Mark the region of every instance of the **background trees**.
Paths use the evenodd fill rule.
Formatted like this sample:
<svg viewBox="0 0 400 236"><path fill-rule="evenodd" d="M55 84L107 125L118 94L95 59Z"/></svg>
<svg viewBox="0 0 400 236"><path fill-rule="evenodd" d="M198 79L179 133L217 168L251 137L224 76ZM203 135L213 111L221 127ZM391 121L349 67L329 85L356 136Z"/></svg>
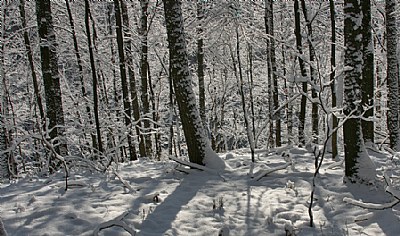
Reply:
<svg viewBox="0 0 400 236"><path fill-rule="evenodd" d="M23 163L33 161L39 165L30 168L36 171L45 165L46 149L38 137L48 126L49 138L66 154L66 143L74 161L93 160L95 154L100 167L109 162L114 156L134 160L137 155L162 158L173 153L197 155L192 161L201 164L202 146L210 139L213 149L220 152L238 148L271 148L292 143L304 146L313 142L319 146L326 137L328 120L332 117L332 156L338 156L343 149L343 139L352 140L362 137L364 142L385 143L385 138L390 136L391 147L396 149L396 100L396 68L395 42L397 37L393 27L396 17L390 7L386 10L387 29L383 19L384 6L381 2L371 5L369 1L362 1L356 15L337 2L310 1L276 2L267 0L261 4L256 1L198 1L196 5L186 1L180 2L182 21L163 20L176 14L163 5L173 2L152 0L130 3L116 0L111 3L84 1L49 2L45 1L29 2L3 1L2 22L2 125L7 141L2 149L16 157L19 169L23 169ZM361 26L354 31L349 31L350 19L342 20L346 14L359 18L361 11L364 15ZM388 114L380 118L374 113L378 109L390 108ZM185 39L175 31L185 26ZM349 156L356 157L362 148L355 148ZM351 66L353 62L360 63L362 54L363 68ZM373 39L377 48L389 48L385 52L372 47ZM378 75L382 78L388 76L388 80L373 81ZM197 124L196 112L199 112L202 122ZM47 127L42 120L45 115L49 121ZM376 138L373 132L383 127ZM190 150L189 146L198 146L199 150ZM346 102L343 110L341 104L344 96ZM344 55L346 63L337 59ZM12 140L21 140L11 147ZM380 103L376 99L375 94L380 94ZM362 124L362 131L357 129L358 123ZM202 136L202 141L195 141L196 137ZM354 136L347 136L352 128ZM41 39L40 47L34 47ZM345 93L342 82L345 77ZM344 134L340 127L344 123Z"/></svg>

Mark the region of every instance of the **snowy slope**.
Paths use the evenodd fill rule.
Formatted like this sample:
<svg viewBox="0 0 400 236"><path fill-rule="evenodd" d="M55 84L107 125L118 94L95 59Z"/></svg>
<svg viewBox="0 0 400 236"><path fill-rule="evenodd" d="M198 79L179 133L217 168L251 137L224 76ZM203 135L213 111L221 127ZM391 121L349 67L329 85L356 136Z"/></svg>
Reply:
<svg viewBox="0 0 400 236"><path fill-rule="evenodd" d="M22 179L14 183L0 184L0 214L9 235L92 235L95 231L102 235L131 235L125 230L130 230L138 235L282 235L290 232L296 235L400 235L400 206L382 210L369 210L344 202L344 197L370 203L387 203L394 200L390 194L384 192L384 185L379 182L371 186L343 183L343 166L328 168L333 162L326 158L318 180L313 209L315 228L310 228L308 210L314 165L314 156L305 149L293 148L285 153L290 156L294 164L284 169L269 173L258 181L249 177L250 165L250 154L244 150L222 155L229 167L222 173L201 172L193 169L184 169L188 174L176 170L177 163L169 161L156 163L145 160L129 163L120 164L116 172L119 178L111 171L105 174L76 171L70 179L70 188L65 192L62 172L50 178L32 178ZM266 153L259 151L254 173L285 165L286 162L280 153ZM389 156L370 152L378 167L385 163ZM124 186L121 179L130 186L131 190ZM100 227L112 226L101 231Z"/></svg>

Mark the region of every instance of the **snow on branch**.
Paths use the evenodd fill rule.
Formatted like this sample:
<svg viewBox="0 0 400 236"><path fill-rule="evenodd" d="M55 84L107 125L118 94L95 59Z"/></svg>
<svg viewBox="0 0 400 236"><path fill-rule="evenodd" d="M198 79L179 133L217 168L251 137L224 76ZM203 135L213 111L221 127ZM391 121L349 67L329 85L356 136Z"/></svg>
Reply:
<svg viewBox="0 0 400 236"><path fill-rule="evenodd" d="M123 182L122 183L130 192L131 193L135 193L136 191L126 180L122 178L123 177L116 172L118 171L114 171L115 176L121 181L119 182Z"/></svg>
<svg viewBox="0 0 400 236"><path fill-rule="evenodd" d="M351 198L345 197L343 200L344 202L367 209L380 210L391 208L400 202L398 201L400 200L395 200L389 203L378 204L374 203L365 203L361 201L356 200Z"/></svg>
<svg viewBox="0 0 400 236"><path fill-rule="evenodd" d="M213 174L220 176L224 181L226 181L224 177L216 170L209 168L205 166L200 165L195 163L189 162L175 158L175 157L170 156L169 159L174 161L182 165L190 167L196 169L200 170Z"/></svg>
<svg viewBox="0 0 400 236"><path fill-rule="evenodd" d="M276 168L271 168L264 170L261 171L253 178L257 181L271 173L272 173L279 170L283 170L287 168L289 166L293 164L291 162L287 162L286 164L280 166L274 167Z"/></svg>

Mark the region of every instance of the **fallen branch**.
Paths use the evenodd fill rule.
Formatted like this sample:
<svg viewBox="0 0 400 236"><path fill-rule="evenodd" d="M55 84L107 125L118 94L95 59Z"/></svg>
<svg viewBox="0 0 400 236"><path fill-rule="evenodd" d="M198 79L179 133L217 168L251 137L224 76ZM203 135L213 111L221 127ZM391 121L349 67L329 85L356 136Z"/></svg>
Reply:
<svg viewBox="0 0 400 236"><path fill-rule="evenodd" d="M101 230L115 226L123 228L126 231L132 235L136 235L136 231L123 221L123 218L131 212L128 211L126 212L112 220L105 222L102 223L96 227L93 233L94 236L98 236L98 234Z"/></svg>
<svg viewBox="0 0 400 236"><path fill-rule="evenodd" d="M200 170L213 174L220 176L225 182L227 180L217 171L213 169L209 168L205 166L194 163L193 163L178 159L174 157L170 156L169 159L174 161L182 165L190 167L196 169Z"/></svg>
<svg viewBox="0 0 400 236"><path fill-rule="evenodd" d="M127 181L122 178L122 176L120 176L115 170L114 173L115 175L122 183L130 192L131 193L135 193L136 191Z"/></svg>
<svg viewBox="0 0 400 236"><path fill-rule="evenodd" d="M366 203L349 198L345 197L343 200L344 202L361 207L366 209L381 210L387 209L391 208L400 203L400 192L391 186L390 177L384 171L384 178L387 185L388 186L384 190L393 196L396 199L389 203L376 204L374 203Z"/></svg>
<svg viewBox="0 0 400 236"><path fill-rule="evenodd" d="M289 166L293 164L291 162L287 162L286 164L273 168L268 169L260 171L254 179L257 181L271 173L272 173L279 170L283 170L287 168Z"/></svg>
<svg viewBox="0 0 400 236"><path fill-rule="evenodd" d="M367 203L346 197L342 200L345 202L349 204L350 204L361 207L361 208L377 210L382 210L391 208L400 202L398 201L400 200L395 200L389 203L375 204L377 203Z"/></svg>

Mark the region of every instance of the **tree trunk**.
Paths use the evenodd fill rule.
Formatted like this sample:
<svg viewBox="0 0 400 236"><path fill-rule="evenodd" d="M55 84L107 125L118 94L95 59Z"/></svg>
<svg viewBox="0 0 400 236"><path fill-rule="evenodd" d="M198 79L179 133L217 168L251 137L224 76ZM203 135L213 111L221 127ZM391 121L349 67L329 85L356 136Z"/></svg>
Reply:
<svg viewBox="0 0 400 236"><path fill-rule="evenodd" d="M127 55L126 61L127 63L129 80L130 92L132 103L133 116L136 124L135 129L137 135L139 139L139 154L143 157L147 156L146 151L144 137L141 133L141 127L142 127L140 119L140 109L137 92L136 80L134 70L133 56L130 27L128 10L125 1L121 1L122 18L124 27L125 47Z"/></svg>
<svg viewBox="0 0 400 236"><path fill-rule="evenodd" d="M101 135L100 123L99 119L99 115L98 106L99 108L98 99L98 92L97 94L98 83L97 74L95 65L94 56L91 38L90 26L89 17L91 13L90 12L89 0L85 0L85 25L89 52L91 68L93 88L93 98L94 114L96 130L97 142L98 151L102 153L104 152L103 147ZM83 78L81 79L82 83L82 91L85 97L86 93L84 88L83 79ZM89 119L91 118L90 109L91 108L87 107L87 111L89 114ZM78 48L76 48L76 53ZM78 66L80 64L78 61ZM80 59L77 60L79 61Z"/></svg>
<svg viewBox="0 0 400 236"><path fill-rule="evenodd" d="M387 126L389 133L390 147L396 151L400 151L399 116L399 86L398 82L399 78L398 64L397 53L397 38L396 15L395 16L396 8L396 0L386 0L386 24L387 46L387 76L388 98L387 107L388 105L387 118Z"/></svg>
<svg viewBox="0 0 400 236"><path fill-rule="evenodd" d="M337 107L336 84L336 72L335 74L336 68L336 22L336 18L335 5L334 0L330 0L330 8L331 30L331 54L330 58L331 68L330 75L332 103L332 109L335 109ZM334 113L332 111L332 131L333 131L331 140L332 150L332 159L336 159L338 155L337 135L338 119Z"/></svg>
<svg viewBox="0 0 400 236"><path fill-rule="evenodd" d="M237 25L236 27L236 53L237 61L238 65L237 65L239 73L237 74L236 70L236 66L234 66L234 68L238 84L239 93L241 97L242 107L245 125L246 132L251 152L251 158L252 162L255 162L255 155L254 138L252 130L249 123L246 105L246 103L244 91L244 85L242 68L240 54L240 45L239 30ZM234 61L234 57L232 57L233 63Z"/></svg>
<svg viewBox="0 0 400 236"><path fill-rule="evenodd" d="M35 96L38 107L42 125L44 124L45 115L43 106L42 99L40 92L39 85L36 73L34 66L34 62L32 50L28 32L26 28L27 28L25 13L25 0L20 0L20 14L22 26L24 30L24 39L25 47L31 71L32 78Z"/></svg>
<svg viewBox="0 0 400 236"><path fill-rule="evenodd" d="M201 118L204 126L206 127L206 111L205 92L204 69L204 62L203 39L203 28L202 28L204 13L204 4L203 0L197 0L197 19L198 23L197 32L198 36L197 43L197 72L199 87L199 109Z"/></svg>
<svg viewBox="0 0 400 236"><path fill-rule="evenodd" d="M140 24L141 48L140 63L141 85L141 95L143 114L144 119L143 124L145 132L144 136L145 142L146 156L152 156L152 143L150 131L151 128L149 119L151 118L148 92L148 32L147 24L148 14L148 8L149 0L140 0L141 11Z"/></svg>
<svg viewBox="0 0 400 236"><path fill-rule="evenodd" d="M187 145L189 158L191 162L203 165L203 163L208 145L203 126L201 120L199 112L196 106L196 99L192 87L192 80L189 73L188 56L186 46L186 42L184 34L183 20L180 0L163 0L168 41L169 44L171 76L172 77L177 103L178 101L179 112Z"/></svg>
<svg viewBox="0 0 400 236"><path fill-rule="evenodd" d="M345 0L344 5L344 41L345 53L344 64L345 68L344 75L344 103L343 110L345 117L343 128L344 136L345 168L345 175L352 181L368 181L376 176L374 174L375 169L365 149L362 133L361 121L361 117L363 110L362 104L360 103L362 96L361 90L362 68L363 63L362 50L361 26L358 22L362 21L362 14L359 0Z"/></svg>
<svg viewBox="0 0 400 236"><path fill-rule="evenodd" d="M313 98L312 107L312 136L313 142L317 144L318 143L319 127L318 102L314 101L318 98L318 94L316 88L317 85L316 74L314 66L315 56L316 58L313 42L313 36L312 23L305 4L305 0L301 0L301 3L304 17L306 22L307 30L307 39L309 46L310 71L310 80L312 88L311 87L312 100Z"/></svg>
<svg viewBox="0 0 400 236"><path fill-rule="evenodd" d="M57 46L56 38L54 30L51 12L50 0L36 0L36 11L40 42L40 51L41 57L42 75L44 84L47 116L48 120L48 127L50 138L54 145L56 152L62 156L66 156L68 152L67 145L64 139L64 133L65 129L64 124L64 116L59 74L58 69Z"/></svg>
<svg viewBox="0 0 400 236"><path fill-rule="evenodd" d="M7 131L5 125L0 125L0 149L2 153L0 156L0 179L5 178L9 178L11 175L9 171L9 153L4 151L9 148L9 145ZM1 28L0 35L1 33L0 43L1 41L0 50L0 76L3 80L5 77L4 49L5 33L5 22L6 16L4 2L2 2L0 6L2 11L1 12ZM4 99L3 97L5 96L3 91L0 91L0 123L5 124L5 104L3 103Z"/></svg>
<svg viewBox="0 0 400 236"><path fill-rule="evenodd" d="M84 101L89 122L89 123L92 128L93 123L91 110L90 107L87 103L87 94L83 74L84 74L81 56L78 45L73 18L70 7L69 2L71 0L65 0L69 19L70 26L71 28L75 54L77 61L78 69L79 73L78 75L81 88L82 97ZM92 145L94 149L99 149L98 144L97 146L98 141L96 139L96 135L91 131L90 130L92 141Z"/></svg>
<svg viewBox="0 0 400 236"><path fill-rule="evenodd" d="M304 145L305 143L305 136L304 132L305 124L306 104L307 100L307 82L302 82L302 91L301 104L299 116L298 134L299 136L299 144ZM295 25L296 46L298 51L299 55L303 55L302 48L302 38L300 24L300 19L299 4L298 0L294 0ZM302 58L303 57L298 57L302 80L303 80L307 77L307 73L305 68L305 64Z"/></svg>
<svg viewBox="0 0 400 236"><path fill-rule="evenodd" d="M270 110L271 116L270 118L271 126L270 128L273 128L272 122L275 120L275 146L281 146L281 129L280 110L278 110L279 106L278 85L277 73L275 51L274 27L273 16L273 0L265 0L265 23L266 33L269 37L267 44L268 60L267 64L268 66L268 76L270 95L269 95L272 100L272 109ZM274 132L271 129L270 133Z"/></svg>
<svg viewBox="0 0 400 236"><path fill-rule="evenodd" d="M362 102L363 106L368 107L364 114L362 122L362 131L365 144L374 144L374 120L370 120L374 118L374 90L375 86L374 71L374 48L372 38L371 11L371 4L370 0L364 0L360 2L363 15L362 22L362 44L363 57L362 80L361 86L362 92Z"/></svg>
<svg viewBox="0 0 400 236"><path fill-rule="evenodd" d="M122 27L121 12L119 0L114 0L115 13L116 23L116 29L118 49L119 59L119 64L121 80L122 89L123 97L124 118L125 124L127 130L127 136L129 155L131 161L137 160L137 156L134 144L132 141L131 117L131 108L129 98L127 79L126 72L125 63L124 47Z"/></svg>

